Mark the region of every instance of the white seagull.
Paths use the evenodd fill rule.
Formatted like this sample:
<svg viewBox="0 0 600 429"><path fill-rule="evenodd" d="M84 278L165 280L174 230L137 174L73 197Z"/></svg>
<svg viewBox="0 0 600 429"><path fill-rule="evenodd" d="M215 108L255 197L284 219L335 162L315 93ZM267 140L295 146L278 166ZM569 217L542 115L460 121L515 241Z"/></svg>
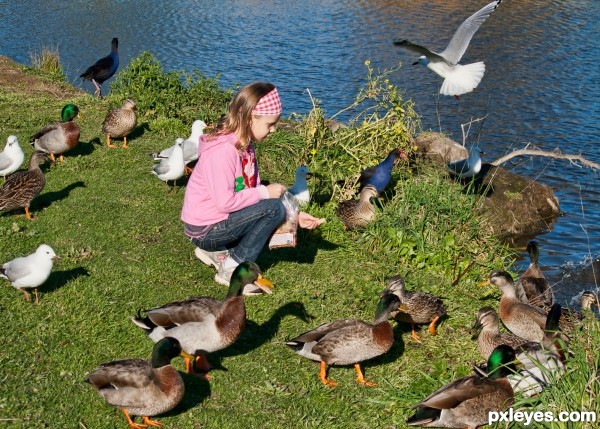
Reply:
<svg viewBox="0 0 600 429"><path fill-rule="evenodd" d="M472 37L482 24L503 0L495 0L479 10L468 18L460 25L447 46L441 53L432 52L425 47L406 40L394 41L395 45L404 47L422 55L413 65L420 64L425 65L444 79L439 94L458 97L475 89L483 77L485 70L485 62L480 62L463 65L458 63L468 47Z"/></svg>
<svg viewBox="0 0 600 429"><path fill-rule="evenodd" d="M152 173L156 175L161 180L168 184L168 180L174 182L183 176L185 164L184 165L183 145L184 141L183 138L177 138L175 145L171 148L173 149L168 157L158 158L162 161L154 166Z"/></svg>
<svg viewBox="0 0 600 429"><path fill-rule="evenodd" d="M7 138L7 142L4 149L0 154L0 176L6 177L8 175L19 169L23 162L25 157L23 152L19 144L17 136L11 135Z"/></svg>
<svg viewBox="0 0 600 429"><path fill-rule="evenodd" d="M310 199L310 195L307 182L307 178L310 174L308 167L304 165L300 165L297 169L295 173L295 182L289 191L297 200L299 205L305 205L309 203Z"/></svg>
<svg viewBox="0 0 600 429"><path fill-rule="evenodd" d="M41 244L34 253L23 257L18 257L10 261L3 264L0 268L0 278L8 279L14 287L23 293L27 301L30 301L30 295L25 289L33 288L35 299L34 303L38 305L38 297L37 288L47 280L53 267L53 259L58 258L53 249L45 244Z"/></svg>
<svg viewBox="0 0 600 429"><path fill-rule="evenodd" d="M453 161L448 164L448 168L451 173L459 178L469 178L475 175L480 171L482 166L481 153L478 143L475 143L472 147L468 157L464 159Z"/></svg>
<svg viewBox="0 0 600 429"><path fill-rule="evenodd" d="M195 120L192 125L191 135L187 139L183 141L183 157L186 167L185 169L188 174L191 173L191 169L186 165L198 159L198 150L199 140L207 126L205 122L201 120ZM155 160L159 160L170 157L174 149L175 145L165 149L159 153L155 153L151 154Z"/></svg>

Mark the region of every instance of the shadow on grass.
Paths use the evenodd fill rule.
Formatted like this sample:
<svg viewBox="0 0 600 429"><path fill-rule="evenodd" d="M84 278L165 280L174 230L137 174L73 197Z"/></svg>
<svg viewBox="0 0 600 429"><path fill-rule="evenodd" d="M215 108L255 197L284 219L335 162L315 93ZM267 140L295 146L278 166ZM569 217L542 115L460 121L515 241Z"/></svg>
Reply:
<svg viewBox="0 0 600 429"><path fill-rule="evenodd" d="M35 200L35 211L40 211L48 207L53 203L64 199L68 197L71 191L77 188L85 188L86 186L83 181L78 181L69 185L58 191L50 192L45 193L39 196Z"/></svg>
<svg viewBox="0 0 600 429"><path fill-rule="evenodd" d="M78 267L70 270L60 271L52 271L48 279L44 284L41 289L43 293L47 293L52 292L64 286L71 281L79 277L85 276L89 276L88 270L82 267Z"/></svg>
<svg viewBox="0 0 600 429"><path fill-rule="evenodd" d="M201 377L184 373L180 373L183 379L185 388L185 393L181 402L173 409L161 415L167 417L179 415L201 404L205 400L210 397L211 393L210 385L209 381Z"/></svg>
<svg viewBox="0 0 600 429"><path fill-rule="evenodd" d="M222 366L222 360L226 357L244 355L256 349L272 340L278 332L282 319L288 316L294 316L306 322L308 322L314 318L307 311L303 303L294 301L282 305L273 313L269 319L260 325L250 320L247 320L245 329L234 343L229 347L213 354L209 355L209 360L216 369L221 369L226 370L226 367Z"/></svg>
<svg viewBox="0 0 600 429"><path fill-rule="evenodd" d="M99 137L97 137L87 142L79 141L78 145L73 149L64 154L65 158L69 157L86 156L92 154L96 148L94 147L102 144Z"/></svg>
<svg viewBox="0 0 600 429"><path fill-rule="evenodd" d="M306 230L299 228L297 239L297 247L276 248L269 251L263 251L260 256L257 262L260 267L264 271L282 261L288 261L300 264L313 264L317 253L319 249L331 251L337 249L339 245L323 239L318 230Z"/></svg>

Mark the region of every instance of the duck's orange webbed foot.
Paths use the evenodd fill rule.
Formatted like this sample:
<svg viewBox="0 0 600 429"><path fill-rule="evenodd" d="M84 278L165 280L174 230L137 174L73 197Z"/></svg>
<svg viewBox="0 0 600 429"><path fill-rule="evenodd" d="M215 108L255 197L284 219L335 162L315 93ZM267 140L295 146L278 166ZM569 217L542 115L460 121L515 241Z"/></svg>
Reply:
<svg viewBox="0 0 600 429"><path fill-rule="evenodd" d="M331 380L327 379L327 364L323 361L321 361L320 368L320 378L323 383L324 384L329 387L336 387L337 383Z"/></svg>
<svg viewBox="0 0 600 429"><path fill-rule="evenodd" d="M354 365L357 375L357 380L361 385L371 387L377 386L377 384L373 382L367 381L365 380L359 362Z"/></svg>

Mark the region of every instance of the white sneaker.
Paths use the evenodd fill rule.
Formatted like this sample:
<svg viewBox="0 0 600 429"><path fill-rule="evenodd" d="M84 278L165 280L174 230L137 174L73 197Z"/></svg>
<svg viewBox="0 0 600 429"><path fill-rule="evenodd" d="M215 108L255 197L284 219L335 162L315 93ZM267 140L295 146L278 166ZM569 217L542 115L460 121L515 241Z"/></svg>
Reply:
<svg viewBox="0 0 600 429"><path fill-rule="evenodd" d="M216 274L215 275L214 279L217 283L225 286L229 286L231 277L234 270L235 270L236 266L225 268L221 265L220 265Z"/></svg>
<svg viewBox="0 0 600 429"><path fill-rule="evenodd" d="M200 248L196 247L194 252L197 258L207 265L212 266L218 270L219 270L222 262L227 258L229 254L227 250L211 252Z"/></svg>

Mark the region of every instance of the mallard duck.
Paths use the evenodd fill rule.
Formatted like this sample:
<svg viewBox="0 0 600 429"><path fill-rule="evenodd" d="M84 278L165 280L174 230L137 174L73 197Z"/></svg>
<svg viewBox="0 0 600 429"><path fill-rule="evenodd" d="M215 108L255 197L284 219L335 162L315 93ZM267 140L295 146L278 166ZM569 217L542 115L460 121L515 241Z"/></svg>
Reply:
<svg viewBox="0 0 600 429"><path fill-rule="evenodd" d="M567 356L570 352L568 346L560 332L558 323L561 313L560 304L555 304L548 313L543 341L540 343L529 341L513 346L519 368L518 372L508 375L507 378L513 388L514 392L529 397L538 394L553 382L557 380L566 370ZM476 371L482 373L486 369L475 367Z"/></svg>
<svg viewBox="0 0 600 429"><path fill-rule="evenodd" d="M458 428L475 428L488 424L490 411L502 411L514 404L514 391L506 377L516 370L514 349L506 345L499 345L491 354L487 362L488 376L476 374L460 378L442 387L434 392L417 405L415 414L407 419L407 424L412 426Z"/></svg>
<svg viewBox="0 0 600 429"><path fill-rule="evenodd" d="M168 187L168 181L173 181L174 188L176 181L184 175L184 171L185 163L184 165L183 145L184 141L182 138L178 138L169 156L161 159L161 161L153 167L152 173L167 184Z"/></svg>
<svg viewBox="0 0 600 429"><path fill-rule="evenodd" d="M526 303L542 308L546 310L550 308L554 302L554 295L548 281L545 277L538 264L539 258L539 244L535 241L530 241L527 246L527 251L530 258L530 263L528 268L521 276L515 284L516 293L520 301Z"/></svg>
<svg viewBox="0 0 600 429"><path fill-rule="evenodd" d="M420 336L415 332L415 324L429 324L429 331L431 335L436 335L436 329L435 325L441 317L446 316L446 311L444 307L443 302L440 298L424 292L408 291L405 288L405 283L400 274L389 278L384 293L391 293L397 295L403 307L391 314L396 320L412 324L411 325L412 332L411 337L416 340L420 340Z"/></svg>
<svg viewBox="0 0 600 429"><path fill-rule="evenodd" d="M6 179L3 185L0 189L0 210L7 211L11 211L20 208L24 208L27 219L32 219L29 209L31 202L41 191L45 185L45 177L40 168L40 164L49 160L48 155L42 152L37 151L32 154L30 158L28 170L15 172Z"/></svg>
<svg viewBox="0 0 600 429"><path fill-rule="evenodd" d="M123 143L122 148L127 148L127 135L133 131L137 124L136 104L132 98L127 98L124 102L121 108L117 108L110 110L102 124L102 131L106 136L106 142L108 147L115 148L116 146L110 143L111 138L123 138Z"/></svg>
<svg viewBox="0 0 600 429"><path fill-rule="evenodd" d="M307 179L310 175L308 167L303 164L296 169L295 174L295 181L292 187L288 190L297 200L299 205L302 206L308 204L310 201L310 193L308 188Z"/></svg>
<svg viewBox="0 0 600 429"><path fill-rule="evenodd" d="M487 359L493 350L499 345L504 344L515 348L521 345L530 342L518 336L506 333L500 333L498 316L495 310L490 307L482 307L478 312L476 321L471 330L474 332L473 339L477 339L477 343L478 349L484 359Z"/></svg>
<svg viewBox="0 0 600 429"><path fill-rule="evenodd" d="M362 189L358 200L351 200L340 202L338 207L336 213L342 221L347 229L362 228L368 225L375 217L375 207L372 199L378 197L378 190L373 186L367 186Z"/></svg>
<svg viewBox="0 0 600 429"><path fill-rule="evenodd" d="M581 307L583 311L587 311L591 310L592 306L595 306L600 309L600 302L597 296L594 292L590 291L584 291L581 296Z"/></svg>
<svg viewBox="0 0 600 429"><path fill-rule="evenodd" d="M461 179L474 177L481 169L482 164L481 155L481 151L477 142L472 147L467 158L454 161L448 163L448 169L452 175Z"/></svg>
<svg viewBox="0 0 600 429"><path fill-rule="evenodd" d="M0 174L3 178L19 169L24 160L24 153L19 144L17 136L11 135L7 138L7 142L4 149L0 154Z"/></svg>
<svg viewBox="0 0 600 429"><path fill-rule="evenodd" d="M358 180L360 184L360 190L367 186L374 186L379 194L385 190L391 179L391 172L397 159L399 158L408 160L408 158L404 152L398 148L391 151L383 161L376 165L364 169L361 173Z"/></svg>
<svg viewBox="0 0 600 429"><path fill-rule="evenodd" d="M198 159L198 149L200 138L203 134L204 130L207 126L205 122L201 120L195 120L192 125L191 135L185 140L182 139L183 143L182 145L183 149L183 157L185 165L185 173L190 174L192 170L188 165ZM170 157L174 149L175 145L173 145L163 150L159 153L152 153L151 155L155 160L159 160Z"/></svg>
<svg viewBox="0 0 600 429"><path fill-rule="evenodd" d="M320 363L320 379L326 386L335 387L337 383L327 378L327 369L329 365L354 365L359 383L366 386L375 386L376 384L365 380L360 366L360 362L379 356L387 352L392 347L394 340L392 328L388 320L391 311L397 309L400 304L398 297L392 294L384 294L380 299L377 307L373 324L356 319L339 320L323 324L313 330L304 333L285 343L299 355Z"/></svg>
<svg viewBox="0 0 600 429"><path fill-rule="evenodd" d="M499 316L506 328L514 334L530 341L541 342L544 336L544 332L546 321L546 313L540 308L520 302L517 298L513 279L511 275L505 271L495 270L490 273L489 281L483 282L482 285L491 283L498 287L502 294L499 307Z"/></svg>
<svg viewBox="0 0 600 429"><path fill-rule="evenodd" d="M0 277L9 280L13 286L23 294L28 302L30 301L30 296L26 289L33 289L33 293L35 297L34 305L39 303L37 288L43 284L48 278L53 266L53 259L58 258L53 249L45 243L38 247L34 253L23 257L18 257L3 264L0 268Z"/></svg>
<svg viewBox="0 0 600 429"><path fill-rule="evenodd" d="M102 96L101 89L101 85L107 80L114 75L119 66L118 43L118 38L113 38L111 42L111 50L110 54L100 59L90 67L83 73L79 76L85 80L91 81L94 85L96 89L94 95L98 97Z"/></svg>
<svg viewBox="0 0 600 429"><path fill-rule="evenodd" d="M182 350L178 340L170 337L164 337L153 346L152 358L150 362L143 359L131 359L117 360L99 365L84 381L92 385L104 399L107 403L121 409L131 429L143 429L149 426L161 427L162 424L148 417L162 414L175 408L183 398L185 390L183 379L179 373L171 364L171 360L181 354ZM143 424L135 424L132 416L142 416Z"/></svg>
<svg viewBox="0 0 600 429"><path fill-rule="evenodd" d="M169 336L178 339L181 345L188 373L196 374L194 366L205 373L209 371L210 367L205 355L225 348L233 343L245 327L246 316L243 293L244 285L253 284L270 294L272 283L262 276L259 266L253 262L242 262L235 270L232 275L227 295L223 301L210 297L199 297L173 302L145 311L146 317L141 317L141 309L136 317L132 317L132 321L146 332L153 341L158 341L162 338Z"/></svg>
<svg viewBox="0 0 600 429"><path fill-rule="evenodd" d="M78 146L80 134L79 126L73 121L79 114L79 108L73 104L66 104L61 111L61 122L55 122L48 125L30 137L30 143L36 150L49 153L52 161L55 161L55 154L59 155L62 162L64 158L62 154Z"/></svg>

